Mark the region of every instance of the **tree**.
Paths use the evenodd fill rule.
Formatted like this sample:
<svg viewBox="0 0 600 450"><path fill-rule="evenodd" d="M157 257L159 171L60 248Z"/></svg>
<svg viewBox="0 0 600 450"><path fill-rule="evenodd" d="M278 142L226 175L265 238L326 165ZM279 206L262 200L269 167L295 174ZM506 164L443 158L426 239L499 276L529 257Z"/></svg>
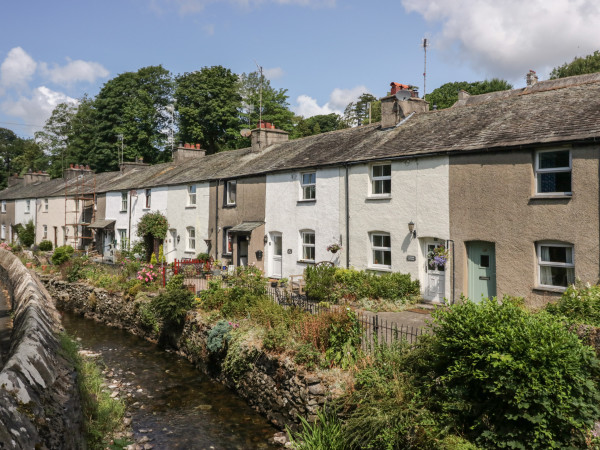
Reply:
<svg viewBox="0 0 600 450"><path fill-rule="evenodd" d="M344 121L350 126L364 125L369 123L369 112L370 110L371 118L370 122L373 123L381 121L381 103L376 97L368 93L364 93L359 96L356 102L352 102L347 105L344 112Z"/></svg>
<svg viewBox="0 0 600 450"><path fill-rule="evenodd" d="M13 172L22 174L29 170L38 171L42 170L45 171L49 168L49 158L44 153L40 145L33 139L18 139L16 143L17 153L13 160Z"/></svg>
<svg viewBox="0 0 600 450"><path fill-rule="evenodd" d="M13 131L5 128L0 128L0 157L2 160L2 168L0 171L0 186L5 187L7 183L8 176L14 172L12 165L13 158L17 156L18 149L17 144L18 138Z"/></svg>
<svg viewBox="0 0 600 450"><path fill-rule="evenodd" d="M205 67L198 71L183 74L177 77L175 93L176 105L179 116L179 139L186 142L199 143L210 154L223 150L234 148L239 135L241 102L238 77L228 69L221 66Z"/></svg>
<svg viewBox="0 0 600 450"><path fill-rule="evenodd" d="M68 158L69 139L72 135L72 122L78 110L78 106L71 103L60 103L54 109L51 115L47 120L42 131L35 132L35 140L49 159L49 172L52 178L61 177L65 167L65 158ZM82 102L85 102L85 96Z"/></svg>
<svg viewBox="0 0 600 450"><path fill-rule="evenodd" d="M96 137L93 144L97 161L92 166L98 171L114 170L118 167L120 147L123 146L123 161L131 160L141 156L146 162L154 163L165 159L163 154L167 141L166 130L169 124L168 106L172 104L174 86L170 72L160 66L148 66L140 69L136 72L126 72L106 82L94 101Z"/></svg>
<svg viewBox="0 0 600 450"><path fill-rule="evenodd" d="M347 128L347 125L340 115L333 113L325 115L317 115L307 118L308 119L301 118L296 126L292 136L294 138L304 137L345 128Z"/></svg>
<svg viewBox="0 0 600 450"><path fill-rule="evenodd" d="M504 80L495 78L491 80L479 81L470 83L465 81L461 82L450 82L441 86L425 96L425 100L429 102L432 109L433 105L437 105L437 109L443 109L451 107L458 99L458 92L463 89L471 95L478 95L490 92L509 90L513 88L511 84Z"/></svg>
<svg viewBox="0 0 600 450"><path fill-rule="evenodd" d="M141 218L137 226L136 234L143 239L147 261L150 261L152 253L157 254L160 243L166 236L169 225L166 217L158 211L144 214Z"/></svg>
<svg viewBox="0 0 600 450"><path fill-rule="evenodd" d="M575 57L571 63L566 63L560 66L554 68L550 74L550 79L555 79L577 75L600 72L600 51L596 50L593 54L588 55L584 57Z"/></svg>

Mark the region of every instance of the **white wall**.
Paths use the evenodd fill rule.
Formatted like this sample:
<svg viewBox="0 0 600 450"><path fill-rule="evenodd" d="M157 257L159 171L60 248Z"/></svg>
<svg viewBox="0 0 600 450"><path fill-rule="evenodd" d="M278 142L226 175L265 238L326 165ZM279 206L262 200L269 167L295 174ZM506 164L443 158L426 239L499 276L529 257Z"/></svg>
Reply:
<svg viewBox="0 0 600 450"><path fill-rule="evenodd" d="M272 233L277 232L282 234L282 277L288 277L292 275L302 274L307 264L299 262L302 256L301 235L301 230L315 230L315 261L333 261L339 263L339 253L334 256L326 250L327 246L333 243L340 243L340 205L339 178L341 169L337 168L316 169L316 201L301 201L301 171L273 174L267 175L266 184L265 232L268 236L268 240L265 246L265 271L267 276L273 276L272 255L273 246Z"/></svg>
<svg viewBox="0 0 600 450"><path fill-rule="evenodd" d="M169 225L169 230L164 248L165 256L168 262L173 262L174 259L189 258L195 258L198 253L207 252L207 246L205 241L208 237L209 207L209 183L196 183L196 206L188 205L188 185L169 186L167 198L168 199L167 218ZM187 240L187 227L194 227L196 232L195 245L195 250L188 249ZM176 236L180 236L179 244L176 241Z"/></svg>
<svg viewBox="0 0 600 450"><path fill-rule="evenodd" d="M409 273L412 277L420 280L423 290L427 284L426 265L426 243L436 238L443 244L449 237L449 162L447 157L434 157L397 161L392 161L391 194L389 198L373 198L369 195L371 182L370 173L370 164L350 166L349 172L350 258L350 266L360 269L373 269L371 262L372 249L369 234L376 231L389 233L391 238L391 272ZM445 277L445 293L449 296L451 275L448 270ZM411 221L415 223L417 238L413 238L409 232L407 224ZM343 209L344 185L340 176L340 203ZM345 238L345 212L342 213L340 229ZM414 256L416 261L407 261L408 256ZM345 263L345 247L342 261Z"/></svg>
<svg viewBox="0 0 600 450"><path fill-rule="evenodd" d="M33 221L34 224L36 224L36 198L30 199L22 199L15 200L15 224L22 224L24 227L29 221ZM27 200L31 201L30 202L30 211L28 214L26 211L26 206Z"/></svg>

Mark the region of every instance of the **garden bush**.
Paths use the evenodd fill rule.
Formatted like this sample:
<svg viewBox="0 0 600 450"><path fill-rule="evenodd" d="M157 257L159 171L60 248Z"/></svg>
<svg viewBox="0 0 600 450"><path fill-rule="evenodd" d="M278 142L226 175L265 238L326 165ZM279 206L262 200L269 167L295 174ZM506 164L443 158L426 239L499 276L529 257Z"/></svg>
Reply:
<svg viewBox="0 0 600 450"><path fill-rule="evenodd" d="M561 321L545 312L533 314L522 309L508 297L501 301L485 299L479 304L468 301L433 312L435 335L425 340L412 359L420 383L429 401L429 408L438 416L440 421L483 447L538 448L583 448L586 433L600 416L598 405L600 398L596 385L600 371L600 365L591 347L584 346L575 335L570 333Z"/></svg>
<svg viewBox="0 0 600 450"><path fill-rule="evenodd" d="M183 277L180 275L175 275L168 282L165 290L151 300L151 304L152 308L155 313L163 322L166 329L181 328L187 312L191 310L194 304L194 295L183 286Z"/></svg>
<svg viewBox="0 0 600 450"><path fill-rule="evenodd" d="M570 285L560 298L557 303L549 304L546 308L550 314L563 317L572 322L585 324L600 327L600 285L584 286L576 286Z"/></svg>
<svg viewBox="0 0 600 450"><path fill-rule="evenodd" d="M209 332L207 338L207 348L210 352L214 354L218 354L226 351L228 341L230 340L230 333L233 328L232 323L226 320L219 320L213 327Z"/></svg>
<svg viewBox="0 0 600 450"><path fill-rule="evenodd" d="M53 245L51 241L47 240L43 240L39 243L39 247L38 245L40 251L50 251L53 249Z"/></svg>
<svg viewBox="0 0 600 450"><path fill-rule="evenodd" d="M61 246L56 248L51 258L52 263L55 265L60 265L69 259L70 259L74 252L73 247L67 245L65 246Z"/></svg>
<svg viewBox="0 0 600 450"><path fill-rule="evenodd" d="M32 220L31 220L24 226L21 225L16 227L16 231L20 242L24 247L28 248L35 243L35 226Z"/></svg>

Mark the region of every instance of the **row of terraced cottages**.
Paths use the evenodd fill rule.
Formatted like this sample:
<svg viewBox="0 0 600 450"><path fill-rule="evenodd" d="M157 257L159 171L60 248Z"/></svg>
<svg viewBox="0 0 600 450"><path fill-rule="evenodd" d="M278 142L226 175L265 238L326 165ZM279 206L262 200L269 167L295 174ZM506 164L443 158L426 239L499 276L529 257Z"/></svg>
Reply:
<svg viewBox="0 0 600 450"><path fill-rule="evenodd" d="M430 111L424 100L393 95L382 98L382 122L289 141L286 133L266 123L252 131L250 148L207 155L198 146L187 145L176 150L173 162L149 166L139 162L123 164L120 172L93 174L88 168L76 166L66 171L64 179L48 180L46 174L30 174L10 180L13 185L1 192L0 239L11 241L15 224L34 221L37 241L47 239L58 245L93 246L107 258L136 239L137 224L144 213L158 210L168 218L169 230L163 244L168 262L207 252L227 266L255 265L273 279L302 273L307 265L323 261L376 272L404 272L420 280L423 298L433 302L456 301L462 293L477 301L483 296L510 294L526 297L530 305L539 305L558 295L575 280L597 283L599 275L599 227L600 74L537 82L532 79L525 88L476 96L463 93L453 108ZM443 244L449 251L447 264L434 264L431 251ZM335 253L327 250L332 244L342 248ZM392 95L398 87L392 82Z"/></svg>

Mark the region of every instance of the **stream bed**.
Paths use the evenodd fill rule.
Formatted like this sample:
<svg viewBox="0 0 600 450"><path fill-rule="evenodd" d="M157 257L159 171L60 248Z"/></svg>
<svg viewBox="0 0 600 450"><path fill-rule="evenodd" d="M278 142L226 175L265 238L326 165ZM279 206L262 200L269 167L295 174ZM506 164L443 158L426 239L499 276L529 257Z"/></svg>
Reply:
<svg viewBox="0 0 600 450"><path fill-rule="evenodd" d="M127 386L132 395L128 400L133 438L137 442L145 436L154 449L248 449L273 448L268 442L278 430L225 387L211 380L186 360L171 352L166 352L156 345L125 332L70 313L64 313L62 323L69 334L80 341L82 348L99 354L112 374L111 381Z"/></svg>

